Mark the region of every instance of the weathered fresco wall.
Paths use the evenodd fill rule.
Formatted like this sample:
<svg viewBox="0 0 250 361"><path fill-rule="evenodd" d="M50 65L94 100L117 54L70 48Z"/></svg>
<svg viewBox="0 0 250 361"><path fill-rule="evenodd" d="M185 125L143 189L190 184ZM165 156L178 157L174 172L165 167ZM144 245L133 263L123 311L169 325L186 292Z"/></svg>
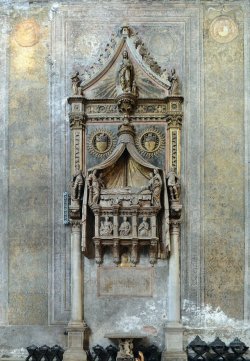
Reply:
<svg viewBox="0 0 250 361"><path fill-rule="evenodd" d="M249 9L245 1L226 2L224 8L216 2L180 2L176 5L167 1L86 1L82 4L68 0L61 3L49 3L8 2L1 4L2 36L0 40L2 51L0 55L3 66L0 70L1 117L0 134L2 158L0 162L1 200L0 218L2 233L0 240L1 253L0 270L0 355L25 355L24 348L33 343L66 346L66 337L62 334L69 318L70 304L69 265L69 228L62 223L62 193L68 189L70 169L69 150L69 130L66 99L70 91L70 75L76 68L91 64L108 41L112 32L125 22L136 28L161 66L174 66L178 69L182 82L182 92L185 99L183 132L182 173L183 220L181 249L183 322L187 328L185 340L191 340L196 333L211 341L217 334L229 340L239 335L247 344L249 339L247 317L249 313L248 276L248 228L245 223L249 209L245 176L248 163L246 142L248 129L245 98L250 87L247 73L249 37L246 32L250 29ZM85 305L86 319L92 330L91 343L105 342L97 329L107 332L114 324L121 325L121 313L116 300L96 299L93 293L96 288L96 270L93 260L85 261ZM161 329L167 317L164 308L167 302L166 281L163 270L167 272L167 265L162 260L156 269L157 303L153 304L154 298L148 301L148 312L137 321L140 327L152 327L152 341L156 340L163 347ZM141 308L140 300L123 301L127 308L122 315L126 318L131 307L133 315L126 320L128 327ZM231 24L229 34L213 27L217 16L229 17L236 25ZM116 315L110 317L112 309L116 309ZM154 339L155 328L159 335Z"/></svg>
<svg viewBox="0 0 250 361"><path fill-rule="evenodd" d="M204 171L204 242L205 246L204 257L205 265L204 270L205 282L204 286L205 292L204 300L206 304L210 304L214 307L220 306L227 316L243 320L244 262L244 211L244 100L243 33L243 10L238 7L225 7L222 14L234 19L239 28L237 37L231 40L228 35L223 36L217 35L212 22L218 15L222 16L219 8L206 7L204 22L204 66L205 88L204 92L205 106L204 128L205 146ZM237 28L231 31L236 32Z"/></svg>

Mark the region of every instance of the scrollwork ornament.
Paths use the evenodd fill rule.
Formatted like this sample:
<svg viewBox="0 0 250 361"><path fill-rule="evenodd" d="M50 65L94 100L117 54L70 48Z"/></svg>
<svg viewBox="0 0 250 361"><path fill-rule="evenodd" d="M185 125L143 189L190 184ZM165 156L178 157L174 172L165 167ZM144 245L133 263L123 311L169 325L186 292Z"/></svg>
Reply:
<svg viewBox="0 0 250 361"><path fill-rule="evenodd" d="M161 152L165 145L165 138L163 134L156 128L155 127L151 127L139 133L137 137L136 138L136 144L139 151L142 155L149 158L153 157L157 155Z"/></svg>
<svg viewBox="0 0 250 361"><path fill-rule="evenodd" d="M96 157L106 157L110 155L113 150L116 143L116 139L114 135L111 131L104 129L98 129L90 134L88 145L89 152L95 156Z"/></svg>

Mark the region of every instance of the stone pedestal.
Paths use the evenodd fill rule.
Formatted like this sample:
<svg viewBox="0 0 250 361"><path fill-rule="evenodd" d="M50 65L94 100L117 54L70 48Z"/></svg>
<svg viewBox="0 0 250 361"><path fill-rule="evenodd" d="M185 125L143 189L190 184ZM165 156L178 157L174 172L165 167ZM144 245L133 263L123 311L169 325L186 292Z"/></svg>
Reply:
<svg viewBox="0 0 250 361"><path fill-rule="evenodd" d="M80 221L71 221L72 228L71 233L71 319L66 330L68 334L68 347L63 357L63 361L83 361L87 360L87 356L85 351L83 350L84 338L84 333L87 326L83 320L82 301L82 272L80 244L81 236Z"/></svg>
<svg viewBox="0 0 250 361"><path fill-rule="evenodd" d="M162 361L187 361L187 355L184 351L183 344L183 327L180 321L181 317L180 300L180 264L179 245L180 221L172 221L170 230L171 240L171 255L169 261L169 293L168 316L169 320L165 327L165 349L162 355Z"/></svg>
<svg viewBox="0 0 250 361"><path fill-rule="evenodd" d="M84 335L85 329L85 325L80 325L79 323L78 327L75 325L71 327L70 326L67 328L68 334L68 348L65 352L63 358L64 361L86 361L87 357L86 353L83 349Z"/></svg>
<svg viewBox="0 0 250 361"><path fill-rule="evenodd" d="M183 327L180 323L174 322L168 322L165 328L165 349L163 353L162 354L162 361L186 361L187 359L187 355L185 351L184 353L183 346Z"/></svg>

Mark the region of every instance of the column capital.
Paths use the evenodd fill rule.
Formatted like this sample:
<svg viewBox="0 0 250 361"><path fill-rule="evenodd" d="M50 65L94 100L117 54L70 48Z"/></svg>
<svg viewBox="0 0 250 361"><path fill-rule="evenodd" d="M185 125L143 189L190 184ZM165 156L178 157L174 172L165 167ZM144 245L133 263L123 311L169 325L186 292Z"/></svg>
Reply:
<svg viewBox="0 0 250 361"><path fill-rule="evenodd" d="M80 232L81 228L81 220L70 220L71 227L72 229L72 233L77 232L77 233Z"/></svg>
<svg viewBox="0 0 250 361"><path fill-rule="evenodd" d="M167 114L166 120L168 127L168 129L173 128L181 129L182 125L183 113L181 112L171 112Z"/></svg>
<svg viewBox="0 0 250 361"><path fill-rule="evenodd" d="M171 232L172 234L176 234L179 235L180 229L181 220L172 219L171 221L170 219Z"/></svg>
<svg viewBox="0 0 250 361"><path fill-rule="evenodd" d="M86 115L82 112L70 112L69 114L70 128L75 129L79 128L81 129L85 127L86 117Z"/></svg>

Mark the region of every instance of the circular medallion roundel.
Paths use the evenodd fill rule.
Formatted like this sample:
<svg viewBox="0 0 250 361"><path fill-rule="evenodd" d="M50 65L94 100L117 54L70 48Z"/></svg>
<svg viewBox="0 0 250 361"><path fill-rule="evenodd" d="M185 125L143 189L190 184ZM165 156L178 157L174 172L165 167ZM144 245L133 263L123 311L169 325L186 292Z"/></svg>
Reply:
<svg viewBox="0 0 250 361"><path fill-rule="evenodd" d="M114 148L115 144L115 137L113 133L112 132L105 129L98 129L90 134L89 143L88 141L88 146L90 153L97 157L106 157L111 154Z"/></svg>
<svg viewBox="0 0 250 361"><path fill-rule="evenodd" d="M40 28L37 22L33 19L27 19L17 24L14 31L14 37L19 46L26 47L31 47L38 43L40 34Z"/></svg>
<svg viewBox="0 0 250 361"><path fill-rule="evenodd" d="M210 26L210 33L213 39L218 42L221 43L227 43L231 41L237 37L238 33L238 27L234 20L231 18L227 16L222 15L217 17L216 17L212 22Z"/></svg>
<svg viewBox="0 0 250 361"><path fill-rule="evenodd" d="M152 128L148 128L139 133L136 138L136 144L139 151L143 156L150 158L160 153L163 148L165 144L165 142L164 135L157 129L153 127Z"/></svg>

